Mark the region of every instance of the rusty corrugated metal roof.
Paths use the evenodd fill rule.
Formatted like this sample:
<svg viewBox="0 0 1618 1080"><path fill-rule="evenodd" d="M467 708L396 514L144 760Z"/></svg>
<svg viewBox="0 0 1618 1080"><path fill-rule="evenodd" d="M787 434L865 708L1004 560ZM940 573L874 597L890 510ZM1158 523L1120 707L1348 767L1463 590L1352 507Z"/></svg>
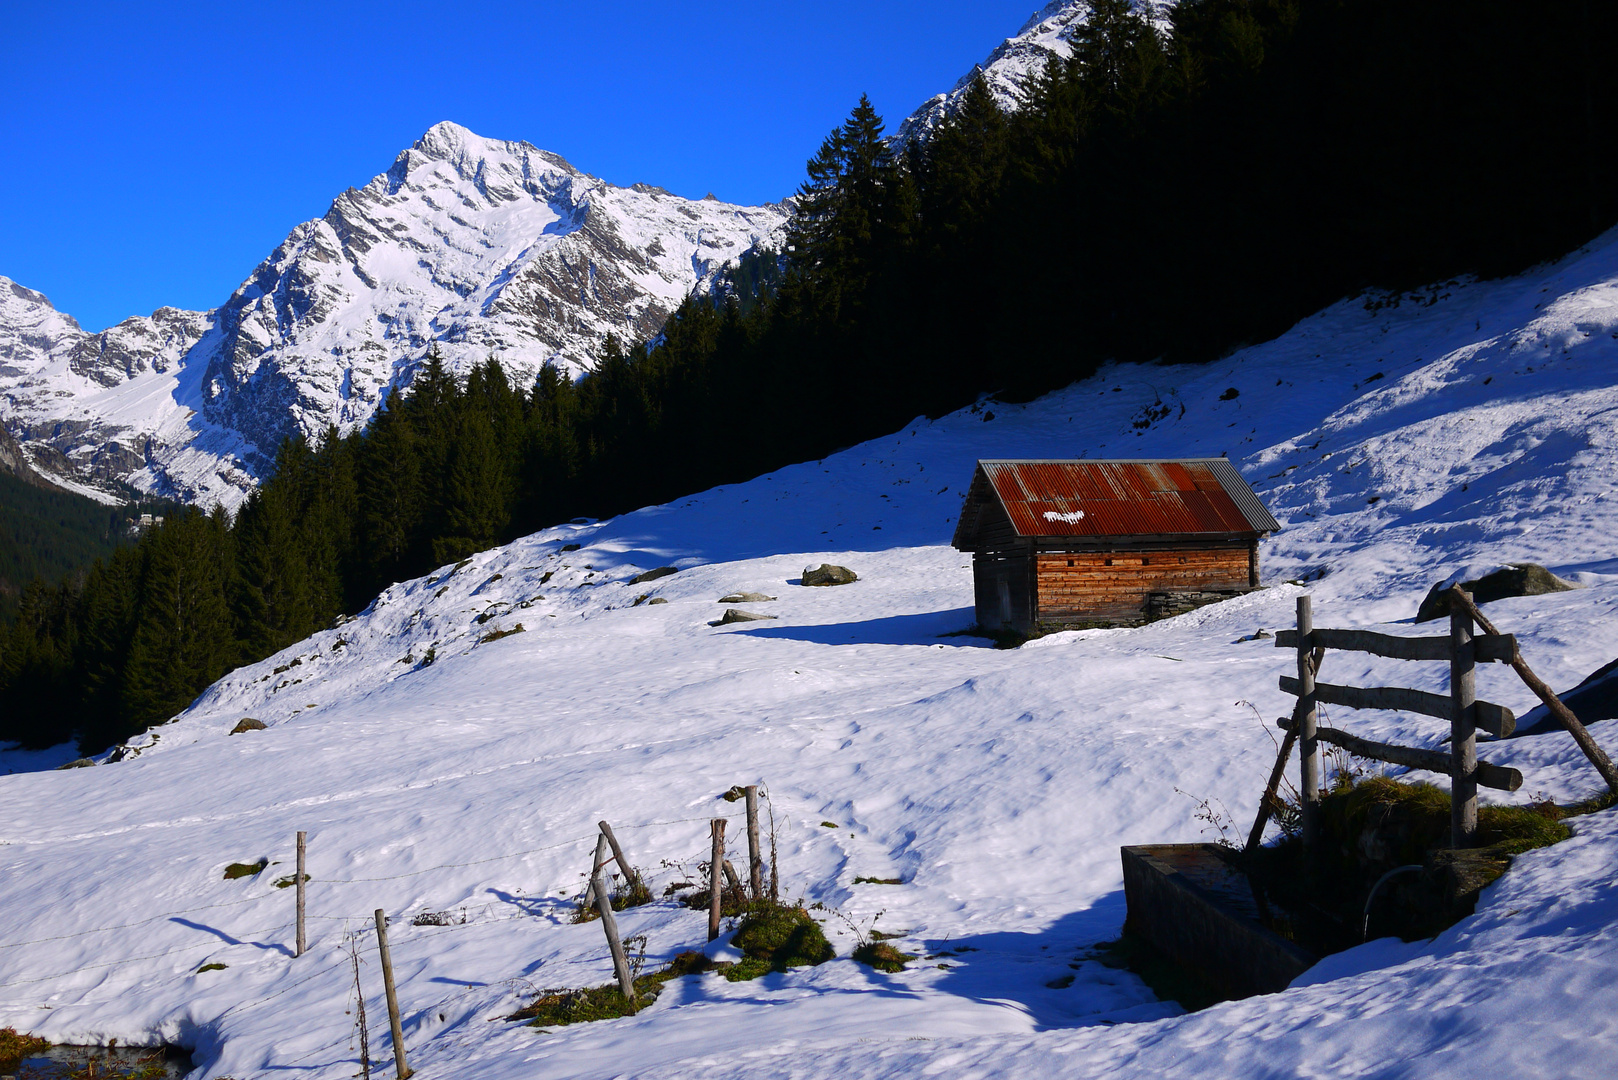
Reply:
<svg viewBox="0 0 1618 1080"><path fill-rule="evenodd" d="M1009 517L1019 536L1102 537L1156 535L1203 536L1255 535L1280 529L1278 524L1228 460L1222 459L1155 460L979 461L978 469Z"/></svg>

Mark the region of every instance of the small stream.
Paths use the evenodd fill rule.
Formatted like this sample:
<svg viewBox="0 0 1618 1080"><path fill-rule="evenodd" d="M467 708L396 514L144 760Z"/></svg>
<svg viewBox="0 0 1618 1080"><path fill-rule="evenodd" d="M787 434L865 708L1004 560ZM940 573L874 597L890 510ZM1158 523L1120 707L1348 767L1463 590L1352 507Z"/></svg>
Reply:
<svg viewBox="0 0 1618 1080"><path fill-rule="evenodd" d="M179 1080L193 1069L189 1052L179 1047L117 1047L60 1045L51 1047L44 1055L26 1058L20 1064L14 1080L175 1080Z"/></svg>

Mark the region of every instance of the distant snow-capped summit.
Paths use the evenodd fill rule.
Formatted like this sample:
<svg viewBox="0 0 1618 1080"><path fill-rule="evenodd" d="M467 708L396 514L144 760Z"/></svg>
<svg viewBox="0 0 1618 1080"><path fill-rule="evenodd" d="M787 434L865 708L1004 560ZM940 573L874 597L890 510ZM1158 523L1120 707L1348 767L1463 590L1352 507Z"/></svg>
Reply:
<svg viewBox="0 0 1618 1080"><path fill-rule="evenodd" d="M1052 56L1065 60L1072 55L1071 39L1076 30L1087 22L1093 9L1089 0L1055 0L1032 14L1017 34L998 45L983 62L961 77L949 91L933 96L902 122L893 139L901 146L918 137L924 138L950 114L975 78L981 74L997 104L1006 112L1015 112L1026 103L1034 85ZM1153 24L1165 29L1176 0L1131 0L1131 7L1146 14Z"/></svg>
<svg viewBox="0 0 1618 1080"><path fill-rule="evenodd" d="M608 332L630 340L652 336L685 295L708 286L717 270L781 229L787 216L783 206L741 207L709 199L691 201L647 185L617 187L581 172L560 157L523 142L488 139L447 121L431 128L368 185L341 193L322 218L299 225L222 305L208 314L165 309L90 335L38 293L0 278L0 419L39 469L73 486L108 493L119 483L200 503L236 505L267 470L283 437L363 426L391 388L407 385L428 349L436 344L450 369L462 371L490 356L527 378L548 362L579 373Z"/></svg>

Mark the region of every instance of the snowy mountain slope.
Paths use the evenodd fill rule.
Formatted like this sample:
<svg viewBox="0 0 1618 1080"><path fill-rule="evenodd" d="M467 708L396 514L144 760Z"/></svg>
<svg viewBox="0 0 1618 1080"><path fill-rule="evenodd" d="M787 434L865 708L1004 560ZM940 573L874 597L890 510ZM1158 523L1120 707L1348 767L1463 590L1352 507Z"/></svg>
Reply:
<svg viewBox="0 0 1618 1080"><path fill-rule="evenodd" d="M999 107L1013 113L1025 103L1051 57L1066 58L1072 55L1071 37L1088 19L1092 8L1088 0L1054 0L1032 14L1016 35L1000 43L980 65L960 78L951 89L929 99L902 122L893 137L897 146L930 133L955 107L974 79L981 74ZM1165 28L1175 0L1132 0L1132 7L1145 11L1154 24Z"/></svg>
<svg viewBox="0 0 1618 1080"><path fill-rule="evenodd" d="M211 320L204 314L163 307L149 317L134 317L99 334L86 334L69 315L57 312L45 296L0 276L0 421L18 442L29 465L55 483L102 500L117 492L116 485L147 465L149 455L166 442L187 439L186 411L169 397L186 354L208 330Z"/></svg>
<svg viewBox="0 0 1618 1080"><path fill-rule="evenodd" d="M1469 919L1429 943L1376 942L1325 961L1288 991L1180 1017L1133 978L1089 959L1091 946L1116 935L1123 914L1118 845L1199 838L1195 799L1211 798L1245 828L1275 751L1261 721L1290 707L1275 683L1291 661L1252 631L1289 625L1295 596L1310 591L1320 625L1378 625L1402 633L1431 581L1532 558L1586 588L1489 607L1547 681L1565 687L1618 654L1614 417L1618 415L1618 236L1515 279L1339 303L1274 340L1207 367L1121 366L1023 407L991 401L827 458L612 520L549 530L385 591L362 616L226 677L120 763L4 777L2 904L15 915L0 937L0 1023L64 1038L169 1037L197 1046L198 1078L295 1073L334 1080L357 1071L343 934L387 908L412 1063L424 1078L963 1075L1402 1075L1605 1076L1616 1031L1591 1001L1618 976L1618 918L1610 888L1618 831L1612 811L1578 820L1575 840L1523 856ZM1262 546L1265 591L1141 628L1061 633L1006 652L951 633L972 621L969 561L945 545L978 457L1162 456L1227 452L1285 526ZM846 960L854 935L823 912L843 960L750 983L681 979L638 1018L541 1032L495 1021L538 988L599 985L611 972L599 927L567 922L600 817L611 821L657 891L693 873L730 784L770 784L784 893L833 906L859 926L909 931L902 945L932 958L889 976ZM1480 754L1524 771L1521 797L1588 795L1600 782L1564 734L1485 745ZM704 915L662 902L622 915L625 935L645 934L651 962L704 943ZM310 831L311 952L291 959L291 895L278 888L297 828ZM1442 666L1332 655L1331 677L1442 688ZM1436 744L1439 725L1396 714L1359 713L1346 723L1371 737ZM740 588L780 598L748 607L779 619L714 629L721 594ZM1508 671L1480 670L1478 694L1524 712L1534 699ZM803 566L825 560L853 566L861 581L823 590L793 584ZM276 859L259 879L221 881L225 863ZM373 944L365 938L367 1008L382 1015ZM632 586L632 573L672 562L679 574ZM1618 752L1618 726L1603 722L1592 733ZM429 910L467 921L413 926ZM269 730L227 735L247 715Z"/></svg>
<svg viewBox="0 0 1618 1080"><path fill-rule="evenodd" d="M707 287L716 271L780 229L786 218L781 206L743 208L711 200L689 201L648 185L616 188L527 143L486 139L449 122L436 125L369 184L340 194L323 218L300 225L220 308L206 314L166 309L90 336L36 293L0 278L0 418L42 467L87 485L122 479L144 490L233 507L267 469L282 438L362 426L391 387L407 385L417 365L434 344L457 372L494 355L512 372L533 376L545 362L581 372L608 332L628 341L652 336L686 294Z"/></svg>

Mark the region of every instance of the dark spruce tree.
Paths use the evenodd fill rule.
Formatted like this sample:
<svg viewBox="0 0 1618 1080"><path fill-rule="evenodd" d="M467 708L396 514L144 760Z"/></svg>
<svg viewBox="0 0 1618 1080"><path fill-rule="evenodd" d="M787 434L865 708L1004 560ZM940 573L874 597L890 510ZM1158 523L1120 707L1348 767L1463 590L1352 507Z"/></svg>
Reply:
<svg viewBox="0 0 1618 1080"><path fill-rule="evenodd" d="M143 548L140 606L123 676L124 714L114 725L87 724L85 741L96 746L138 733L149 725L162 723L187 706L207 686L237 663L239 655L227 594L230 575L231 539L224 512L206 514L190 511L167 520Z"/></svg>

